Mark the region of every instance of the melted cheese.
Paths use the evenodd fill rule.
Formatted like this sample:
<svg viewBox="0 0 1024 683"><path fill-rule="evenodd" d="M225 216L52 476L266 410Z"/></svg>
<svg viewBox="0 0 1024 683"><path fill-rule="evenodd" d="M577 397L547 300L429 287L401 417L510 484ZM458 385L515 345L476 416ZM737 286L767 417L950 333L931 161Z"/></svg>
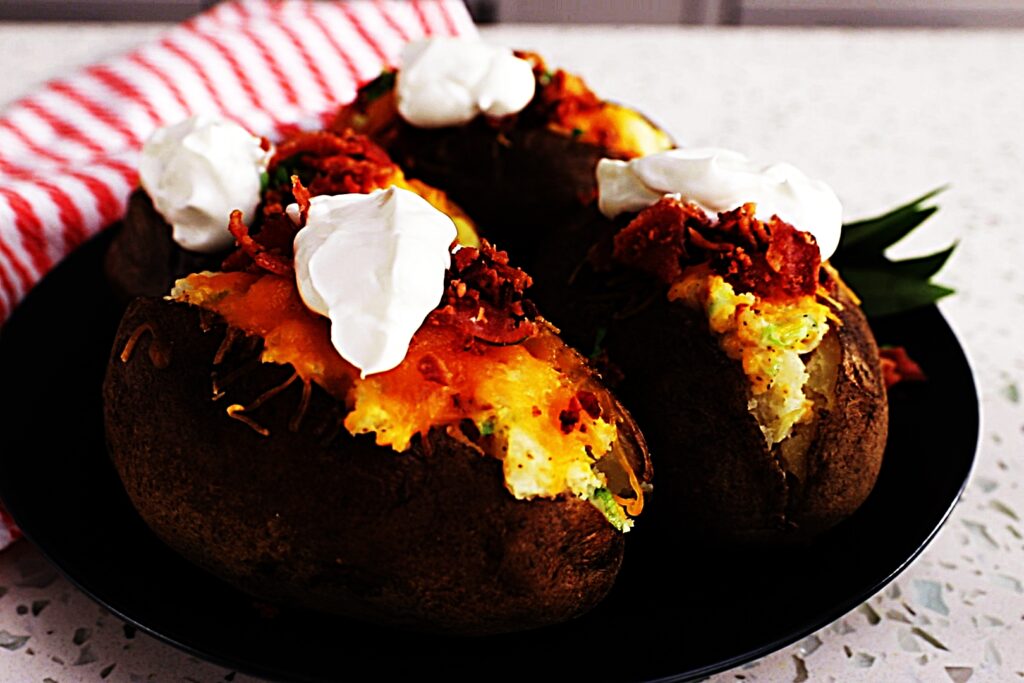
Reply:
<svg viewBox="0 0 1024 683"><path fill-rule="evenodd" d="M769 447L789 436L794 425L812 418L812 403L803 390L809 376L802 357L817 348L828 329L829 309L814 296L806 296L779 303L763 301L751 293L737 293L729 283L705 267L693 267L669 291L669 300L681 301L706 311L710 328L718 337L720 347L730 358L740 361L750 385L748 408L758 421Z"/></svg>
<svg viewBox="0 0 1024 683"><path fill-rule="evenodd" d="M406 359L395 369L360 379L358 370L340 357L331 346L326 319L311 313L301 301L293 281L274 274L229 273L198 273L179 280L169 298L219 313L229 325L264 339L263 361L292 365L301 379L322 386L350 409L343 426L352 434L373 433L377 444L404 452L417 434L424 436L434 427L461 430L469 419L483 435L477 442L487 454L502 459L507 487L516 498L553 497L567 493L588 499L608 482L592 465L611 451L618 434L615 423L582 412L572 429L563 432L560 415L581 388L549 362L533 356L526 345L500 346L466 349L459 333L451 327L426 323L414 336Z"/></svg>

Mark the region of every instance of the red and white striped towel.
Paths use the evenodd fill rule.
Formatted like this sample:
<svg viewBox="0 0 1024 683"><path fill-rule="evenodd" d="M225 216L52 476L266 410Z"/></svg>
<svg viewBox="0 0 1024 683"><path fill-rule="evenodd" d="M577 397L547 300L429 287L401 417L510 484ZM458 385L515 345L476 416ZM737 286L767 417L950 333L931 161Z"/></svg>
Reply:
<svg viewBox="0 0 1024 683"><path fill-rule="evenodd" d="M272 137L291 124L315 128L339 104L352 100L357 87L376 76L384 64L394 64L405 41L426 35L476 34L471 18L460 0L355 0L336 2L297 0L238 0L221 4L172 29L154 43L48 83L8 107L0 116L0 325L38 279L83 241L122 216L128 195L137 184L136 159L141 144L153 129L197 113L219 113L258 133ZM0 508L0 549L17 537L17 531Z"/></svg>

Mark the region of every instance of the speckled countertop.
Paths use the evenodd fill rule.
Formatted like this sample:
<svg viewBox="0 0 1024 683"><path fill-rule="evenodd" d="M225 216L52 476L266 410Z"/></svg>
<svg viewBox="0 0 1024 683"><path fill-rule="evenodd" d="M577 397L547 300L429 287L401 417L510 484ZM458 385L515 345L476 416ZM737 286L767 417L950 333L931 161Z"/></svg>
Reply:
<svg viewBox="0 0 1024 683"><path fill-rule="evenodd" d="M714 676L712 681L1024 681L1024 405L1021 396L1024 368L1024 277L1018 263L1024 256L1019 202L1024 191L1024 31L863 31L820 29L551 28L514 26L485 29L487 39L539 50L552 62L584 74L596 90L647 112L688 144L710 144L744 150L754 158L787 160L836 187L849 219L875 213L947 182L938 217L895 249L900 256L924 253L958 239L961 245L939 278L960 292L941 306L973 359L983 404L982 445L974 474L960 505L927 551L886 589L838 621L798 643L744 667ZM190 657L121 623L68 583L25 541L0 556L0 681L254 681ZM36 26L0 24L0 106L39 80L152 37L161 27L138 25Z"/></svg>

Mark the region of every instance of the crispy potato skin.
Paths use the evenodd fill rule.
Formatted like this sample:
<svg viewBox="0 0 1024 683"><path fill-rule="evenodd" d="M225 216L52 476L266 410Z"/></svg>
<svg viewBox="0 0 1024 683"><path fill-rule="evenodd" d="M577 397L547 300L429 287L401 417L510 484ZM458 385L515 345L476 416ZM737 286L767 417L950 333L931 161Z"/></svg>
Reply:
<svg viewBox="0 0 1024 683"><path fill-rule="evenodd" d="M622 560L623 538L592 505L576 498L517 501L505 490L501 464L436 430L402 455L375 445L369 436L351 437L339 424L343 408L317 386L297 431L288 430L300 403L301 382L296 382L252 412L251 417L270 432L266 437L224 414L229 403L248 404L289 377L291 368L257 362L260 342L242 337L218 366L221 376L248 365L218 402L211 399L211 363L227 331L224 322L189 305L142 298L130 306L117 335L104 387L106 429L112 460L136 509L161 539L188 559L256 597L401 627L462 634L500 633L572 619L597 604L611 587ZM131 334L148 325L127 362L120 357Z"/></svg>
<svg viewBox="0 0 1024 683"><path fill-rule="evenodd" d="M227 252L215 254L204 254L186 250L173 241L171 227L156 210L144 190L137 188L130 197L126 214L119 226L104 259L104 272L116 296L126 303L138 296L160 296L169 291L175 280L190 273L217 267Z"/></svg>
<svg viewBox="0 0 1024 683"><path fill-rule="evenodd" d="M832 327L830 333L836 336L840 352L834 398L829 407L819 415L815 439L808 450L808 473L803 482L792 482L787 518L811 534L833 525L852 514L869 495L880 470L888 432L888 401L875 340L863 311L840 288L838 300L845 307L838 313L843 325Z"/></svg>
<svg viewBox="0 0 1024 683"><path fill-rule="evenodd" d="M616 227L594 210L581 213L575 222L567 223L539 257L533 296L539 308L559 327L566 342L585 350L593 349L599 328L606 330L602 343L614 373L622 373L614 391L630 410L647 439L658 474L658 490L645 525L666 539L697 539L718 543L782 543L807 541L853 513L869 495L879 472L888 429L887 398L879 365L878 350L863 312L839 290L836 296L844 307L838 314L844 324L829 331L838 348L833 399L820 414L805 457L805 473L800 479L783 467L777 453L769 451L755 419L747 409L748 382L739 363L727 358L709 329L704 313L667 300L664 287L642 275L619 268L597 273L587 259L614 235Z"/></svg>

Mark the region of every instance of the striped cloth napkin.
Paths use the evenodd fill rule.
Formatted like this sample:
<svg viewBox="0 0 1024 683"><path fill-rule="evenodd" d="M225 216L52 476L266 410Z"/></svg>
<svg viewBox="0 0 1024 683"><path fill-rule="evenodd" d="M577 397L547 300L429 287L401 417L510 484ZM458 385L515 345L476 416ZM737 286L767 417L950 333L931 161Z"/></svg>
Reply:
<svg viewBox="0 0 1024 683"><path fill-rule="evenodd" d="M218 113L255 132L273 138L291 126L319 127L339 104L352 100L358 87L377 75L385 64L394 64L405 41L427 35L474 35L476 30L462 0L355 0L332 2L300 0L240 0L225 2L172 29L154 43L48 83L0 113L0 325L31 287L76 246L123 215L128 196L137 184L137 154L142 142L154 129L198 113ZM0 507L0 549L19 536L11 520Z"/></svg>

